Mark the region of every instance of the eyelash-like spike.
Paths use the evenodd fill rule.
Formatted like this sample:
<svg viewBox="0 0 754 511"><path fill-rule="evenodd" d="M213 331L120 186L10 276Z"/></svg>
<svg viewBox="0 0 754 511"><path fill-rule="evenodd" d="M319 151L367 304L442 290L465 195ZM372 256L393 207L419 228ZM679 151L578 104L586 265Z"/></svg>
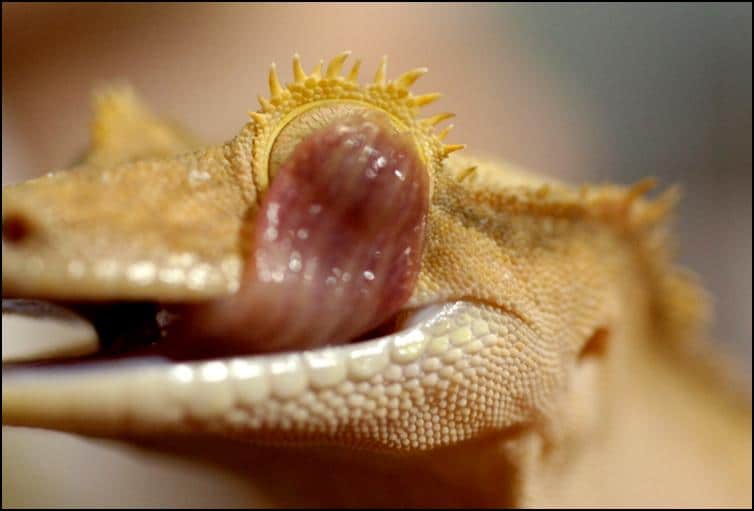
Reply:
<svg viewBox="0 0 754 511"><path fill-rule="evenodd" d="M373 82L363 86L358 83L361 60L356 60L346 77L342 73L344 65L351 52L344 51L332 58L324 68L325 60L320 60L310 74L306 74L299 55L295 54L292 61L293 82L286 86L282 85L275 64L271 66L268 78L270 93L269 98L259 97L260 115L251 114L253 138L249 142L252 147L252 171L255 187L263 194L281 163L296 144L315 129L341 116L358 111L374 111L384 113L395 130L411 138L430 175L434 176L443 169L442 161L449 153L461 149L462 145L443 145L451 127L436 133L435 126L452 117L452 113L442 113L423 119L417 117L420 108L433 103L442 96L438 92L413 96L408 89L429 70L422 67L409 70L391 82L387 78L387 55L381 58Z"/></svg>

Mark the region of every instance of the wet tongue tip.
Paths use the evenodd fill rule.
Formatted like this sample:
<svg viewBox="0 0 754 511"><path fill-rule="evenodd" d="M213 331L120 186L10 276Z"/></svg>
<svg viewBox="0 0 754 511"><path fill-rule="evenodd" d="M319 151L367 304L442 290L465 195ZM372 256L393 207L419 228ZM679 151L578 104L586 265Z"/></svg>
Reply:
<svg viewBox="0 0 754 511"><path fill-rule="evenodd" d="M314 132L298 144L289 159L280 167L255 216L246 243L247 260L239 292L232 296L203 306L192 315L193 348L237 354L313 348L327 344L347 342L374 328L396 313L411 295L419 270L425 221L429 202L429 176L411 141L398 133L382 117L357 115L338 120Z"/></svg>

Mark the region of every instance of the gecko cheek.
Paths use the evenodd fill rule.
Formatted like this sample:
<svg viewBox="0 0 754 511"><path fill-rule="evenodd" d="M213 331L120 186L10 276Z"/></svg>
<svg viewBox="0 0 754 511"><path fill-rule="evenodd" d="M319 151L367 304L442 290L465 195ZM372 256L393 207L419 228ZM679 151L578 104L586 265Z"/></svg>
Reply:
<svg viewBox="0 0 754 511"><path fill-rule="evenodd" d="M419 272L426 218L429 202L429 175L410 139L401 135L382 116L361 114L340 119L314 132L300 142L286 162L280 167L257 212L245 230L245 265L240 291L231 297L202 306L191 314L192 342L188 349L208 350L213 354L259 352L309 348L350 341L381 324L396 313L411 296Z"/></svg>

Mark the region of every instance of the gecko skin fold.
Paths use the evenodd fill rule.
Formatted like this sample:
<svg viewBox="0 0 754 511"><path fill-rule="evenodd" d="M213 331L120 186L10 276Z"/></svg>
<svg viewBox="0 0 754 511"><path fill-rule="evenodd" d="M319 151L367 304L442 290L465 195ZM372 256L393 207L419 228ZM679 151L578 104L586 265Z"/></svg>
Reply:
<svg viewBox="0 0 754 511"><path fill-rule="evenodd" d="M751 400L725 399L715 361L719 358L706 339L707 299L692 275L675 264L668 219L676 198L672 190L651 201L645 195L653 184L573 186L518 170L490 158L455 152L464 146L444 143L450 128L436 130L451 114L419 117L420 109L438 100L439 94L414 95L409 88L427 71L420 67L389 81L383 59L372 82L359 84L360 62L343 75L346 52L306 73L298 57L293 58L292 82L283 86L274 65L269 74L269 96L232 141L203 147L192 136L153 115L131 91L115 89L97 95L90 151L75 167L3 189L3 297L116 305L134 301L188 309L231 299L243 286L248 228L262 210L301 142L354 116L379 115L412 146L429 180L419 273L393 329L354 343L261 354L175 360L161 355L37 365L14 364L3 369L3 424L53 429L131 441L238 469L266 495L264 505L390 506L751 505ZM366 324L370 312L343 303L342 315Z"/></svg>

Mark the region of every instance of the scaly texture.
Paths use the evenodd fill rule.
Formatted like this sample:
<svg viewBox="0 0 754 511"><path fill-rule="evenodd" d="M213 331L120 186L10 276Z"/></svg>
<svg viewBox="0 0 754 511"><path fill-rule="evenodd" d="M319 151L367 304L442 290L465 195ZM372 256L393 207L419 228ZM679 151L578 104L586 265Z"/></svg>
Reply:
<svg viewBox="0 0 754 511"><path fill-rule="evenodd" d="M257 469L257 457L240 465L282 505L313 503L363 505L457 504L489 505L705 503L751 504L751 414L749 405L731 406L706 397L697 377L668 355L668 344L680 350L704 338L705 300L691 279L674 266L665 227L672 194L651 202L642 197L649 185L573 188L484 159L448 154L461 146L443 146L430 128L448 115L416 121L417 109L438 95L413 96L407 91L421 69L387 83L384 62L370 86L358 86L355 72L339 77L345 54L308 75L294 59L294 84L283 88L274 69L270 74L271 96L231 143L169 158L86 167L3 190L3 218L21 218L31 227L27 237L3 248L3 293L48 298L138 299L185 303L234 291L238 285L243 225L255 212L279 166L302 138L317 128L356 111L374 109L388 114L394 128L412 137L433 179L421 274L404 312L416 312L398 333L350 345L284 354L134 366L123 364L74 371L48 368L4 370L3 422L117 437L198 434L262 443L305 446L303 452L280 447ZM247 453L265 456L265 447L224 450L223 463ZM334 467L347 489L333 487L323 467ZM208 447L199 454L211 458L220 451Z"/></svg>

